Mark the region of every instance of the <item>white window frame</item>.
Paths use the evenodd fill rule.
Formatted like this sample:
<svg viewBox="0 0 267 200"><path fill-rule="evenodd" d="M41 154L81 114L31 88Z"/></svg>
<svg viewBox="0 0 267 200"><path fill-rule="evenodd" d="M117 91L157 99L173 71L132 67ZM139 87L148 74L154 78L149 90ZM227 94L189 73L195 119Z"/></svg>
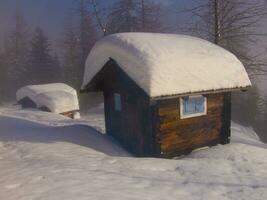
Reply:
<svg viewBox="0 0 267 200"><path fill-rule="evenodd" d="M122 110L122 103L121 94L117 93L114 93L113 97L114 101L114 110L118 112L121 112ZM116 101L119 100L118 102Z"/></svg>
<svg viewBox="0 0 267 200"><path fill-rule="evenodd" d="M185 115L183 112L184 108L184 100L183 98L185 97L181 97L180 100L180 118L183 119L191 118L196 117L207 115L207 98L202 95L195 95L193 96L188 96L189 99L195 98L204 97L204 112L199 113L189 114Z"/></svg>

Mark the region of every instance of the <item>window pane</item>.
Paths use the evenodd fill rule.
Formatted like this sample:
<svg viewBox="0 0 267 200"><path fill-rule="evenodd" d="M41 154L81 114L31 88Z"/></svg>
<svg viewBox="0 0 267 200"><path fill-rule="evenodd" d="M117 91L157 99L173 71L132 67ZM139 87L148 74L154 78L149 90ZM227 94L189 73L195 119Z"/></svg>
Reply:
<svg viewBox="0 0 267 200"><path fill-rule="evenodd" d="M204 97L201 98L196 98L195 100L195 104L196 108L195 106L195 112L200 113L204 112L205 111L204 104L204 100L205 102Z"/></svg>
<svg viewBox="0 0 267 200"><path fill-rule="evenodd" d="M117 93L115 93L114 96L114 106L116 111L121 111L121 95Z"/></svg>
<svg viewBox="0 0 267 200"><path fill-rule="evenodd" d="M187 114L191 114L195 112L195 104L193 100L191 99L186 99L188 100L184 100L184 112Z"/></svg>
<svg viewBox="0 0 267 200"><path fill-rule="evenodd" d="M183 98L183 113L184 115L188 115L200 113L204 113L205 111L205 97L201 96L197 96L199 97L187 97Z"/></svg>

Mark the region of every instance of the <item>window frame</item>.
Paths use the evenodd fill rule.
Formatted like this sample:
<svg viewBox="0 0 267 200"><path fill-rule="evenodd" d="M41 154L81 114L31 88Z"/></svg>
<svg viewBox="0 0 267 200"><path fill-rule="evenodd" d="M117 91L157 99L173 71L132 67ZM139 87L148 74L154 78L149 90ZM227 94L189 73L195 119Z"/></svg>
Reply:
<svg viewBox="0 0 267 200"><path fill-rule="evenodd" d="M185 119L189 118L198 117L202 116L207 115L207 97L206 97L202 95L192 95L194 96L189 96L180 97L180 119ZM192 99L202 97L204 98L204 110L205 111L196 113L188 114L184 114L184 100L185 102L184 98L187 97L187 98Z"/></svg>
<svg viewBox="0 0 267 200"><path fill-rule="evenodd" d="M117 112L121 112L122 110L122 101L121 94L119 93L114 93L113 96L114 106L114 110Z"/></svg>

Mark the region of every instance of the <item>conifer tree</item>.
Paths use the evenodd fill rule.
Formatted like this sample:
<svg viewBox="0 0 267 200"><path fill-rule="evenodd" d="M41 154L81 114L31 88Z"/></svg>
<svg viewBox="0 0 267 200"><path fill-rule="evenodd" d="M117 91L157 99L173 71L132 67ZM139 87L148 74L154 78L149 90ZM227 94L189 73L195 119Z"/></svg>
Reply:
<svg viewBox="0 0 267 200"><path fill-rule="evenodd" d="M50 44L48 39L41 28L36 28L35 32L33 34L30 51L30 59L29 57L30 65L31 69L29 75L31 78L31 84L43 84L49 82L53 82L55 79L56 74L55 73L55 67L53 58L51 54Z"/></svg>
<svg viewBox="0 0 267 200"><path fill-rule="evenodd" d="M0 104L3 101L6 95L6 91L5 89L6 83L7 73L6 75L5 60L3 54L2 50L1 52L2 49L0 49Z"/></svg>
<svg viewBox="0 0 267 200"><path fill-rule="evenodd" d="M62 68L64 71L64 81L77 89L79 89L82 83L84 70L85 62L90 51L97 39L97 34L96 29L92 21L92 16L89 10L85 1L83 0L76 0L76 8L74 13L68 13L67 22L64 28L63 38L61 42L63 49L63 64Z"/></svg>
<svg viewBox="0 0 267 200"><path fill-rule="evenodd" d="M4 64L6 69L6 78L7 82L6 85L8 92L7 97L14 97L15 90L26 84L27 77L28 77L27 73L29 69L29 62L28 58L29 52L29 42L30 36L29 29L25 20L22 15L16 14L15 19L15 24L13 28L8 31L5 37L3 55L5 62Z"/></svg>
<svg viewBox="0 0 267 200"><path fill-rule="evenodd" d="M97 39L97 34L94 26L92 20L92 15L88 9L87 5L85 1L86 0L78 0L77 3L77 9L78 7L76 14L78 18L79 24L78 31L79 43L81 50L82 64L84 64L87 57L92 47Z"/></svg>

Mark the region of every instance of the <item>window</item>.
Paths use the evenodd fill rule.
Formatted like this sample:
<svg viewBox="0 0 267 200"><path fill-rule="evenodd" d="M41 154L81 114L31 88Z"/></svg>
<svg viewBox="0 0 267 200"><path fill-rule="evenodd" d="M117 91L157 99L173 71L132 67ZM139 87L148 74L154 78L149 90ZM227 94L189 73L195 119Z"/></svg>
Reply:
<svg viewBox="0 0 267 200"><path fill-rule="evenodd" d="M180 98L180 113L181 119L195 117L205 115L207 114L207 98L201 95L197 95L199 96L192 96L184 97Z"/></svg>
<svg viewBox="0 0 267 200"><path fill-rule="evenodd" d="M114 96L114 109L117 111L121 111L122 106L121 105L121 95L117 93L115 93Z"/></svg>

